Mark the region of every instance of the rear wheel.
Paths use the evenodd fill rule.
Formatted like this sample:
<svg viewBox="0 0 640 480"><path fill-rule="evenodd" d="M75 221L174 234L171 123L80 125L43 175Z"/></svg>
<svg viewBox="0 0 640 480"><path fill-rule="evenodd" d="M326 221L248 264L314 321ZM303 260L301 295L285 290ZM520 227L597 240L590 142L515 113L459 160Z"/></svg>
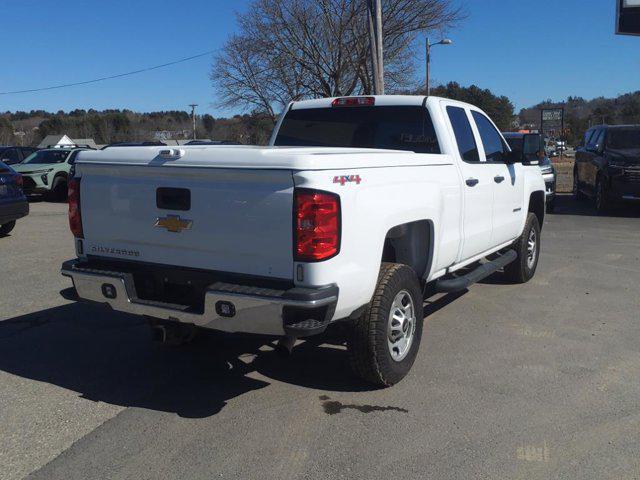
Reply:
<svg viewBox="0 0 640 480"><path fill-rule="evenodd" d="M418 353L423 329L423 303L422 292L416 273L408 266L383 262L379 275L377 287L370 303L360 317L354 322L348 344L350 363L355 374L367 381L382 387L387 387L395 384L402 380L410 370Z"/></svg>
<svg viewBox="0 0 640 480"><path fill-rule="evenodd" d="M516 242L514 247L518 255L517 259L505 267L505 274L509 280L515 283L527 283L535 274L539 258L540 250L540 228L537 216L529 212L522 236Z"/></svg>
<svg viewBox="0 0 640 480"><path fill-rule="evenodd" d="M0 236L5 236L9 234L14 228L16 223L15 221L11 221L2 225L0 225Z"/></svg>
<svg viewBox="0 0 640 480"><path fill-rule="evenodd" d="M597 214L606 214L610 209L610 202L608 196L608 192L606 186L606 184L600 176L597 180L596 187L595 203Z"/></svg>

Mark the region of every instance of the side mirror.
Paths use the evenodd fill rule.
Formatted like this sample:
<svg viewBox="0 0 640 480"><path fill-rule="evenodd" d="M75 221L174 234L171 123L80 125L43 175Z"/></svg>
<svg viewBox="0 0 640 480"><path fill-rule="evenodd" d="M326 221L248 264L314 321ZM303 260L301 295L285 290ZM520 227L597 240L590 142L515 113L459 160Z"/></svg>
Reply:
<svg viewBox="0 0 640 480"><path fill-rule="evenodd" d="M511 164L520 163L522 162L524 157L522 152L515 150L511 150L513 151L507 152L505 153L504 160L506 164Z"/></svg>

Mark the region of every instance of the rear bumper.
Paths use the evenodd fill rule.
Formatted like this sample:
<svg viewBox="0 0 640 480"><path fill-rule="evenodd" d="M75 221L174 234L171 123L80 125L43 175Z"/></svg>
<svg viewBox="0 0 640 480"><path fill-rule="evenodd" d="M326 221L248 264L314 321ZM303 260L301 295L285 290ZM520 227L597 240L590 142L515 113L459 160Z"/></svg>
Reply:
<svg viewBox="0 0 640 480"><path fill-rule="evenodd" d="M105 304L118 311L160 319L192 324L205 328L227 332L302 337L318 334L324 331L333 317L338 298L338 286L330 286L319 288L292 288L288 290L276 290L245 285L220 282L213 283L205 290L204 312L195 312L187 306L139 299L137 295L133 278L130 273L92 269L84 265L77 259L62 264L61 274L71 278L80 300Z"/></svg>
<svg viewBox="0 0 640 480"><path fill-rule="evenodd" d="M16 199L6 200L0 200L0 225L19 219L28 215L29 211L29 205L25 197L20 197Z"/></svg>

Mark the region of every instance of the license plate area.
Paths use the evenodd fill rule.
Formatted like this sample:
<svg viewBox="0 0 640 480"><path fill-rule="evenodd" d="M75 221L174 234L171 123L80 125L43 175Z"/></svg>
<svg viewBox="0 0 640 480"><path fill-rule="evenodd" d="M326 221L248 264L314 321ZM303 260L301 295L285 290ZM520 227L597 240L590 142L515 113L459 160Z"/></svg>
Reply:
<svg viewBox="0 0 640 480"><path fill-rule="evenodd" d="M161 187L156 190L156 204L157 208L166 210L187 211L191 209L191 190L183 188Z"/></svg>

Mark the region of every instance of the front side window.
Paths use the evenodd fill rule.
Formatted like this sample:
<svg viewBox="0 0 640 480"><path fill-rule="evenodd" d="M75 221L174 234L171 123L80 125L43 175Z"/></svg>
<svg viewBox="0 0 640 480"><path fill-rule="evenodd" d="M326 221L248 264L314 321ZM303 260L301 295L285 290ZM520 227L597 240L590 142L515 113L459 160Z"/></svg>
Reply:
<svg viewBox="0 0 640 480"><path fill-rule="evenodd" d="M30 155L23 163L26 164L46 164L63 163L67 158L69 154L69 150L40 150Z"/></svg>
<svg viewBox="0 0 640 480"><path fill-rule="evenodd" d="M472 115L475 121L477 127L484 147L486 159L487 161L496 162L503 162L505 149L502 138L499 133L487 117L476 111L472 111Z"/></svg>
<svg viewBox="0 0 640 480"><path fill-rule="evenodd" d="M274 144L278 146L311 146L368 148L401 150L419 153L440 154L440 148L431 117L425 108L418 106L357 106L290 110L286 115L279 129Z"/></svg>
<svg viewBox="0 0 640 480"><path fill-rule="evenodd" d="M589 129L585 134L583 146L587 146L589 144L590 140L593 135L595 131L596 130Z"/></svg>
<svg viewBox="0 0 640 480"><path fill-rule="evenodd" d="M464 108L450 106L446 109L452 126L457 143L460 155L465 162L475 163L479 163L480 159L477 146L471 126Z"/></svg>
<svg viewBox="0 0 640 480"><path fill-rule="evenodd" d="M592 137L589 145L588 146L589 149L594 151L598 149L599 147L603 145L604 140L605 136L605 130L604 129L597 131Z"/></svg>

